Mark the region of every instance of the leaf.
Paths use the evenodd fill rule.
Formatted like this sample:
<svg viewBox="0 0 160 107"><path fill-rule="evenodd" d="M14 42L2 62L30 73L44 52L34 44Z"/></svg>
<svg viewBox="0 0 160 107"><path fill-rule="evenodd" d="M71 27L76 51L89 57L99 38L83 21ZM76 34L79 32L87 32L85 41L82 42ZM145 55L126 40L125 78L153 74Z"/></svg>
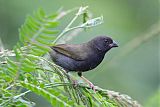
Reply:
<svg viewBox="0 0 160 107"><path fill-rule="evenodd" d="M52 36L50 35L45 35L41 34L40 37L40 38L49 40L53 40L57 37L53 35Z"/></svg>
<svg viewBox="0 0 160 107"><path fill-rule="evenodd" d="M60 24L57 22L48 22L50 23L46 23L45 26L47 28L54 28L58 26Z"/></svg>
<svg viewBox="0 0 160 107"><path fill-rule="evenodd" d="M39 15L40 16L45 17L45 13L43 9L41 8L40 7L38 11Z"/></svg>
<svg viewBox="0 0 160 107"><path fill-rule="evenodd" d="M26 46L31 44L32 45L37 44L36 48L31 49L31 48L28 47L28 52L30 52L34 54L35 55L40 56L48 52L48 48L45 47L53 45L51 44L54 40L55 39L54 35L58 33L58 31L54 30L53 29L57 27L60 24L53 18L56 18L57 14L50 15L46 15L43 9L41 7L36 13L35 11L33 16L29 15L26 20L24 24L24 26L23 24L19 30L19 37L22 44ZM52 17L52 21L51 19ZM52 36L50 36L51 34ZM32 47L31 45L30 47Z"/></svg>
<svg viewBox="0 0 160 107"><path fill-rule="evenodd" d="M91 19L87 21L83 24L80 26L82 27L86 28L85 27L87 28L96 26L103 23L103 16L100 17L96 17L98 18Z"/></svg>
<svg viewBox="0 0 160 107"><path fill-rule="evenodd" d="M48 34L57 34L58 32L59 31L49 30L51 29L47 29L43 31L43 33Z"/></svg>
<svg viewBox="0 0 160 107"><path fill-rule="evenodd" d="M42 88L41 88L29 83L21 82L21 84L23 87L28 89L46 98L52 105L53 106L57 105L55 104L57 103L62 105L63 106L68 107L72 107L72 105L67 104L66 101L61 100L61 99L53 94L52 94L46 90L45 90Z"/></svg>

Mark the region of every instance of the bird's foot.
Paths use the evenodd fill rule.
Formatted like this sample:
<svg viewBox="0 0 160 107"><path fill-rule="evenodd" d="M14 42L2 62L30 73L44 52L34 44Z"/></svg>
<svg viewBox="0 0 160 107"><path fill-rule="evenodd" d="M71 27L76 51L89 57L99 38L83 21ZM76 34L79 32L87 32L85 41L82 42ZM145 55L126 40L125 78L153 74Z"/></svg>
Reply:
<svg viewBox="0 0 160 107"><path fill-rule="evenodd" d="M79 86L78 85L78 81L76 80L72 80L74 88L75 87Z"/></svg>
<svg viewBox="0 0 160 107"><path fill-rule="evenodd" d="M95 92L96 92L95 86L90 82L89 85L90 88Z"/></svg>
<svg viewBox="0 0 160 107"><path fill-rule="evenodd" d="M91 83L93 82L91 82L87 79L85 77L81 76L82 79L87 82L90 88L95 92L96 91L95 86Z"/></svg>

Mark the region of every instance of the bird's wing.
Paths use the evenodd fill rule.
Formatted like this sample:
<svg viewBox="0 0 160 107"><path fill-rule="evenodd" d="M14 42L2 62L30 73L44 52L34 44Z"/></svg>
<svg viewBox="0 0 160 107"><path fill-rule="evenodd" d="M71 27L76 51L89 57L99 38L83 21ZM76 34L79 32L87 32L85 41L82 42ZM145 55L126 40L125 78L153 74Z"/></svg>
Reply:
<svg viewBox="0 0 160 107"><path fill-rule="evenodd" d="M58 45L50 47L57 52L58 52L73 59L78 60L85 60L87 58L88 54L87 52L90 51L85 47L82 46L84 45L74 45L64 44L60 44Z"/></svg>

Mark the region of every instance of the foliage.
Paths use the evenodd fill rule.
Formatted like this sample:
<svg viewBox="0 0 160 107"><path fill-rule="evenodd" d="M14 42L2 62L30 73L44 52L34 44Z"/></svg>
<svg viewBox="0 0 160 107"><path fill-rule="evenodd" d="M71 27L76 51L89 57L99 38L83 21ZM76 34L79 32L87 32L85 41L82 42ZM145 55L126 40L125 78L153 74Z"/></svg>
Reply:
<svg viewBox="0 0 160 107"><path fill-rule="evenodd" d="M86 15L88 18L86 11L88 7L80 7L76 15L61 33L57 32L57 28L59 24L58 21L63 17L76 9L65 11L56 14L46 15L42 8L35 12L34 12L33 16L28 16L24 24L19 30L19 37L20 41L14 46L13 50L4 50L0 52L0 106L32 107L36 104L30 101L25 98L25 95L30 92L34 92L36 94L40 95L45 98L49 102L50 102L52 106L64 106L68 107L79 106L79 107L83 106L92 107L96 106L114 107L119 106L136 105L141 106L137 102L133 101L130 97L111 91L104 90L98 87L97 87L95 92L84 84L78 84L76 87L69 78L69 76L63 69L56 65L51 61L49 59L48 51L50 50L49 46L56 44L67 32L72 31L79 28L86 28L96 26L103 22L103 17L99 17L92 19L87 20ZM71 26L77 18L82 15L85 20L84 23L74 27ZM25 88L28 91L24 91Z"/></svg>

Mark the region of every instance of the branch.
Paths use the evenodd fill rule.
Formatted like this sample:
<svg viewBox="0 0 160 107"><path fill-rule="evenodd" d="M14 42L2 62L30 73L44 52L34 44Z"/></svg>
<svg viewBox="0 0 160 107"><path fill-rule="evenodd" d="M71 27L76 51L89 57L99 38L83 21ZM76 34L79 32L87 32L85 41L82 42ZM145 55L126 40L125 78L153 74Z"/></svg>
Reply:
<svg viewBox="0 0 160 107"><path fill-rule="evenodd" d="M103 16L91 19L80 25L73 27L70 26L75 22L75 21L78 17L84 13L88 7L88 6L84 7L80 7L78 11L75 15L75 16L70 22L64 29L57 37L53 42L52 44L53 44L57 43L62 36L64 36L64 34L70 31L80 28L88 28L96 26L103 23Z"/></svg>
<svg viewBox="0 0 160 107"><path fill-rule="evenodd" d="M122 107L143 107L135 100L134 100L129 96L125 94L121 94L121 93L109 90L103 89L97 86L95 86L96 93L98 93L104 97L110 98L109 99L114 101L120 105L122 105ZM56 83L52 85L50 83L49 86L47 84L46 87L47 88L61 86L74 86L75 88L75 84L67 83L57 83L56 85ZM82 83L83 84L78 84L77 87L87 89L91 89L92 91L91 87L89 87Z"/></svg>
<svg viewBox="0 0 160 107"><path fill-rule="evenodd" d="M95 88L96 92L97 92L103 96L104 97L108 97L109 99L114 101L120 105L122 105L122 107L126 107L124 106L129 107L141 107L141 106L138 102L134 100L129 96L125 94L121 94L121 93L109 90L103 89L97 86L95 86ZM92 89L90 87L82 85L79 85L79 87L90 89Z"/></svg>
<svg viewBox="0 0 160 107"><path fill-rule="evenodd" d="M78 17L79 15L83 14L83 12L89 7L87 6L85 7L80 7L77 13L73 19L71 21L65 28L57 37L53 42L54 45L66 32L70 31L70 27Z"/></svg>

